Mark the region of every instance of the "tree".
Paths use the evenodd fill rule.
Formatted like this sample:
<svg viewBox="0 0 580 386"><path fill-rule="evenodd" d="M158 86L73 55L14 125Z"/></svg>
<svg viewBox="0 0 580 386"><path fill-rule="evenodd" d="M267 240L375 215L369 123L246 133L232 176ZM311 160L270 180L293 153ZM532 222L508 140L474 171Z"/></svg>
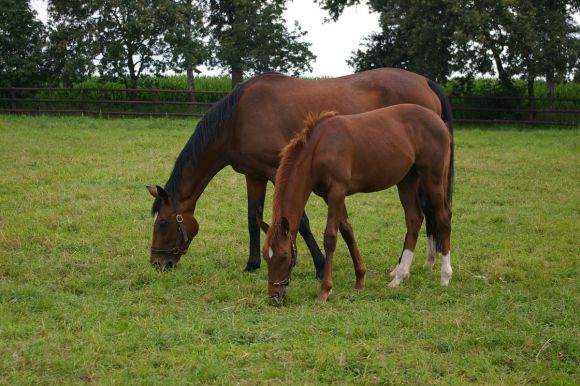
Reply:
<svg viewBox="0 0 580 386"><path fill-rule="evenodd" d="M31 10L27 1L15 0L0 0L0 86L33 86L43 81L43 51L45 29L43 23L36 19L36 13Z"/></svg>
<svg viewBox="0 0 580 386"><path fill-rule="evenodd" d="M171 57L169 63L169 68L177 72L186 72L188 84L192 102L195 101L195 86L193 73L198 72L197 67L207 61L210 56L210 45L204 41L209 32L204 23L204 17L203 10L197 5L195 1L185 0L164 0L162 18L162 23L168 28L164 33L164 39L170 48L169 52Z"/></svg>
<svg viewBox="0 0 580 386"><path fill-rule="evenodd" d="M95 58L98 54L96 44L96 27L94 22L91 18L93 11L90 7L80 2L72 0L50 0L48 6L49 21L48 26L48 39L46 53L46 66L50 82L56 84L63 84L70 87L73 83L81 81L91 76L96 70Z"/></svg>
<svg viewBox="0 0 580 386"><path fill-rule="evenodd" d="M49 0L50 14L54 24L52 35L60 37L61 44L66 47L65 52L70 49L73 57L78 53L80 58L74 70L68 71L83 73L90 68L92 62L97 62L96 68L103 77L119 78L124 79L127 88L136 89L138 78L146 73L160 74L167 69L168 47L163 38L165 27L160 22L163 12L161 0L96 0L89 2L79 2L72 0ZM133 92L130 97L135 98L137 94Z"/></svg>
<svg viewBox="0 0 580 386"><path fill-rule="evenodd" d="M101 0L94 3L98 5L94 9L94 20L97 36L96 42L101 56L98 68L101 75L123 78L128 88L137 89L137 79L146 73L159 74L164 72L167 67L166 57L168 48L163 39L164 26L160 24L158 16L164 12L159 8L160 2L156 0Z"/></svg>
<svg viewBox="0 0 580 386"><path fill-rule="evenodd" d="M407 68L439 81L444 80L454 70L453 45L453 36L456 26L458 8L455 1L447 0L393 0L381 2L377 1L371 2L373 9L380 12L380 22L383 32L373 34L365 40L364 45L365 49L356 51L348 62L352 66L358 71L381 66ZM334 0L331 5L338 7L338 3Z"/></svg>
<svg viewBox="0 0 580 386"><path fill-rule="evenodd" d="M297 74L302 71L311 70L310 63L315 57L309 49L310 44L299 40L306 35L296 21L294 30L290 31L286 29L282 15L285 8L285 1L281 0L209 0L210 10L210 27L217 44L213 62L231 72L233 86L241 81L245 72L279 71Z"/></svg>
<svg viewBox="0 0 580 386"><path fill-rule="evenodd" d="M375 66L388 65L406 68L423 73L438 80L445 80L454 70L469 76L496 72L502 86L506 92L515 92L513 78L518 75L528 79L528 93L533 96L533 82L539 76L545 76L549 85L555 77L561 80L571 76L578 66L579 50L578 25L573 22L572 13L580 11L580 6L577 1L554 0L434 0L366 0L369 7L380 14L382 31L367 38L364 44L365 49L355 52L349 62L358 71ZM362 0L317 0L322 8L327 10L333 19L337 19L346 6L359 4Z"/></svg>

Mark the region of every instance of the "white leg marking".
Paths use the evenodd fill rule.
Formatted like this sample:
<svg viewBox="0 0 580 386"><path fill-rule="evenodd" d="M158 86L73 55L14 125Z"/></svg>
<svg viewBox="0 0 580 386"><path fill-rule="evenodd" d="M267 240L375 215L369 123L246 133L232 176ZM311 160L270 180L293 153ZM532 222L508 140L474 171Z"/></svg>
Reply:
<svg viewBox="0 0 580 386"><path fill-rule="evenodd" d="M399 265L397 264L395 267L389 274L391 277L394 277L396 272Z"/></svg>
<svg viewBox="0 0 580 386"><path fill-rule="evenodd" d="M401 260L397 268L396 266L394 279L390 282L388 286L392 288L398 287L401 281L409 276L410 267L415 253L409 250L404 250Z"/></svg>
<svg viewBox="0 0 580 386"><path fill-rule="evenodd" d="M444 286L448 286L453 271L452 270L450 259L450 251L447 255L443 256L443 262L441 268L441 284Z"/></svg>
<svg viewBox="0 0 580 386"><path fill-rule="evenodd" d="M433 269L435 264L435 260L437 256L436 246L434 238L432 235L428 237L428 250L427 259L424 265L426 267L430 269Z"/></svg>

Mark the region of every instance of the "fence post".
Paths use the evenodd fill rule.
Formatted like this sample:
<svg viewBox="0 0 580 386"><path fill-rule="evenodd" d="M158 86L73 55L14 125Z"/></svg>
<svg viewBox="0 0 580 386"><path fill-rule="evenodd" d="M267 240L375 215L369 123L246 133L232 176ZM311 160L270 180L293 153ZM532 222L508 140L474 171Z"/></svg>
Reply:
<svg viewBox="0 0 580 386"><path fill-rule="evenodd" d="M10 96L11 98L10 103L11 113L13 113L15 109L15 104L16 96L15 92L14 87L11 87Z"/></svg>
<svg viewBox="0 0 580 386"><path fill-rule="evenodd" d="M155 91L153 98L154 98L154 111L157 115L158 112L159 96L159 91Z"/></svg>
<svg viewBox="0 0 580 386"><path fill-rule="evenodd" d="M81 112L81 116L84 116L86 113L86 90L84 89L81 90L81 96L80 94L81 99L80 108Z"/></svg>
<svg viewBox="0 0 580 386"><path fill-rule="evenodd" d="M527 99L529 99L529 106L530 112L529 117L530 121L534 122L535 121L537 117L536 111L536 100L535 96L531 96Z"/></svg>

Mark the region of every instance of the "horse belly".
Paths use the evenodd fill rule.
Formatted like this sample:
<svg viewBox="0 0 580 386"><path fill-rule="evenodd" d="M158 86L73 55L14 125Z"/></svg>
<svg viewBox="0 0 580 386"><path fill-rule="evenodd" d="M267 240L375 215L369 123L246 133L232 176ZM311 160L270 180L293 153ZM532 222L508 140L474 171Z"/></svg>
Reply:
<svg viewBox="0 0 580 386"><path fill-rule="evenodd" d="M353 164L351 175L351 182L349 189L349 193L364 192L374 192L387 189L399 183L407 174L413 165L413 159L412 154L401 149L389 149L381 146L377 149L373 149L374 146L369 148L364 152L360 152L357 160Z"/></svg>

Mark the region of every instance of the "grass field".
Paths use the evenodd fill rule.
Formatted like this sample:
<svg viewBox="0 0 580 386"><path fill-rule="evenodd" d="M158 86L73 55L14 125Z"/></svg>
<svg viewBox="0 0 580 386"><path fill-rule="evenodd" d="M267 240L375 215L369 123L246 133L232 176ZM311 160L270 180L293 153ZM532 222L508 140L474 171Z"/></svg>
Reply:
<svg viewBox="0 0 580 386"><path fill-rule="evenodd" d="M284 307L270 307L267 297L264 266L258 273L243 273L248 251L244 178L228 168L219 173L200 200L195 214L202 228L176 271L162 273L151 268L147 257L151 234L150 197L143 185L165 183L176 156L196 123L188 120L101 120L84 118L0 117L0 384L81 384L322 384L580 384L580 272L580 134L578 130L469 129L456 131L456 180L452 241L454 275L448 288L439 285L439 272L423 269L426 247L422 235L410 278L395 290L388 288L388 270L395 265L404 237L403 213L394 190L348 198L349 212L368 271L365 290L353 291L354 274L346 246L339 241L335 262L335 288L327 304L316 303L319 286L303 241L298 241L299 261ZM322 200L312 197L308 207L315 235L321 240L326 211Z"/></svg>

